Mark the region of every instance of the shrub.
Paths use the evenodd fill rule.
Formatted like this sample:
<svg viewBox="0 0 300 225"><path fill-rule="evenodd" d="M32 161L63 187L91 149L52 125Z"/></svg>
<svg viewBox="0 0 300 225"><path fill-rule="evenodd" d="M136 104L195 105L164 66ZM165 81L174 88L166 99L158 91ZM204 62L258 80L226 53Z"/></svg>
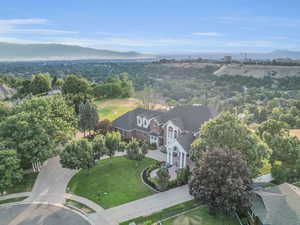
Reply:
<svg viewBox="0 0 300 225"><path fill-rule="evenodd" d="M159 190L163 191L167 189L168 187L170 177L168 169L164 168L162 168L158 170L157 174L157 178L155 179L156 181L157 186L159 189Z"/></svg>
<svg viewBox="0 0 300 225"><path fill-rule="evenodd" d="M179 169L177 172L176 182L178 186L179 184L179 186L182 185L187 184L189 179L190 174L190 170L189 167L187 167L185 168Z"/></svg>

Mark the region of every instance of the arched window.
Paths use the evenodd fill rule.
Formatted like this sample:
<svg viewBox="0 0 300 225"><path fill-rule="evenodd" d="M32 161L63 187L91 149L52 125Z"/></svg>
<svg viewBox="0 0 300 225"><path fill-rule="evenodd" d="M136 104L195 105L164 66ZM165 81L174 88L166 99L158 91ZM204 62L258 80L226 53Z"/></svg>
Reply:
<svg viewBox="0 0 300 225"><path fill-rule="evenodd" d="M137 124L140 128L141 127L143 122L141 117L139 116L137 116Z"/></svg>
<svg viewBox="0 0 300 225"><path fill-rule="evenodd" d="M143 118L143 126L144 128L148 128L148 122L146 118Z"/></svg>
<svg viewBox="0 0 300 225"><path fill-rule="evenodd" d="M170 127L168 129L168 137L171 138L173 137L173 129L174 128Z"/></svg>

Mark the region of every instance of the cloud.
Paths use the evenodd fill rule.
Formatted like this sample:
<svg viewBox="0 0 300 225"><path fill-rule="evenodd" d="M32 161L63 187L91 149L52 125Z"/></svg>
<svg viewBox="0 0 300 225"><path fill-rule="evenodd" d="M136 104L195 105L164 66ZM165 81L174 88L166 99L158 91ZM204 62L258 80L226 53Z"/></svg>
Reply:
<svg viewBox="0 0 300 225"><path fill-rule="evenodd" d="M30 18L28 19L0 19L0 26L3 25L30 25L47 24L48 22L48 20L40 18Z"/></svg>
<svg viewBox="0 0 300 225"><path fill-rule="evenodd" d="M48 29L44 28L40 29L32 28L27 28L25 29L21 27L25 25L28 27L28 25L49 25L49 21L45 19L39 18L31 18L27 19L8 19L6 20L0 19L0 34L44 34L48 35L71 34L76 34L80 32L64 30L52 29Z"/></svg>
<svg viewBox="0 0 300 225"><path fill-rule="evenodd" d="M77 34L80 32L74 31L61 30L49 29L17 29L13 28L5 29L2 30L0 26L0 33L15 34L31 34L35 33L51 35L64 34Z"/></svg>
<svg viewBox="0 0 300 225"><path fill-rule="evenodd" d="M191 34L197 36L214 37L221 36L221 34L216 32L195 32Z"/></svg>

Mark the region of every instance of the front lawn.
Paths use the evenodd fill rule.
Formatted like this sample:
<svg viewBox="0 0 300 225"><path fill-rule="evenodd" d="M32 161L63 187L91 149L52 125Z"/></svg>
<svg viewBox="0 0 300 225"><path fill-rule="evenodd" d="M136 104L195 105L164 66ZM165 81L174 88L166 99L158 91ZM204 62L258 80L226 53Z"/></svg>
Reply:
<svg viewBox="0 0 300 225"><path fill-rule="evenodd" d="M188 212L180 216L167 220L162 223L162 225L183 225L184 221L191 220L195 222L194 224L209 225L239 225L238 221L236 219L227 217L217 216L218 217L213 216L208 213L208 209L205 207L201 207L196 209L195 209Z"/></svg>
<svg viewBox="0 0 300 225"><path fill-rule="evenodd" d="M227 217L215 217L209 214L207 208L203 206L200 206L198 202L194 200L191 200L162 210L154 213L150 215L140 217L127 221L120 223L120 225L128 225L134 221L137 225L154 224L157 222L162 221L162 225L184 225L185 223L177 220L181 220L180 216L175 215L180 215L186 217L183 219L190 218L195 219L195 224L208 225L239 225L235 219Z"/></svg>
<svg viewBox="0 0 300 225"><path fill-rule="evenodd" d="M38 175L38 173L27 173L29 174L24 174L23 179L17 184L16 184L7 191L7 194L10 194L24 192L30 192L32 189L36 179Z"/></svg>
<svg viewBox="0 0 300 225"><path fill-rule="evenodd" d="M98 204L104 208L109 208L139 199L150 195L154 193L153 191L143 184L140 175L144 168L145 168L156 162L154 159L146 158L136 166L136 161L130 160L124 157L113 157L111 160L107 159L98 161L96 166L89 171L85 169L80 171L73 177L68 185L69 192L86 198L91 200Z"/></svg>
<svg viewBox="0 0 300 225"><path fill-rule="evenodd" d="M154 214L139 217L120 223L120 225L128 225L134 222L138 225L150 224L154 224L156 222L160 221L178 214L194 208L199 207L199 203L198 202L194 200L189 200L191 201L184 202L168 208L166 208L160 211L153 213Z"/></svg>

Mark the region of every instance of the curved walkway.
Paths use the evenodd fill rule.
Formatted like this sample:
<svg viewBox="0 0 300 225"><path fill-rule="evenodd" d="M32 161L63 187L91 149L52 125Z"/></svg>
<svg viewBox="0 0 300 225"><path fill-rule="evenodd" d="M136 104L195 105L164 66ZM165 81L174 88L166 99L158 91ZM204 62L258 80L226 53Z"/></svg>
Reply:
<svg viewBox="0 0 300 225"><path fill-rule="evenodd" d="M97 213L89 214L88 216L94 223L96 225L117 225L119 222L135 218L136 217L143 216L192 199L188 191L188 187L184 186L167 191L155 194L145 198L134 201L109 209L104 209L95 203L85 198L67 193L66 192L67 185L70 180L77 171L63 168L62 167L59 161L59 157L54 157L45 162L38 176L31 193L21 193L0 197L0 201L3 198L7 199L17 197L29 196L24 202L31 203L37 202L54 204L62 206L65 202L65 197L79 202L93 209ZM157 150L152 150L148 152L147 157L155 159L159 161L165 161L165 154ZM117 153L116 156L124 155L126 153Z"/></svg>
<svg viewBox="0 0 300 225"><path fill-rule="evenodd" d="M20 193L10 194L3 196L0 197L0 201L14 198L25 197L31 196L31 192L22 192Z"/></svg>

